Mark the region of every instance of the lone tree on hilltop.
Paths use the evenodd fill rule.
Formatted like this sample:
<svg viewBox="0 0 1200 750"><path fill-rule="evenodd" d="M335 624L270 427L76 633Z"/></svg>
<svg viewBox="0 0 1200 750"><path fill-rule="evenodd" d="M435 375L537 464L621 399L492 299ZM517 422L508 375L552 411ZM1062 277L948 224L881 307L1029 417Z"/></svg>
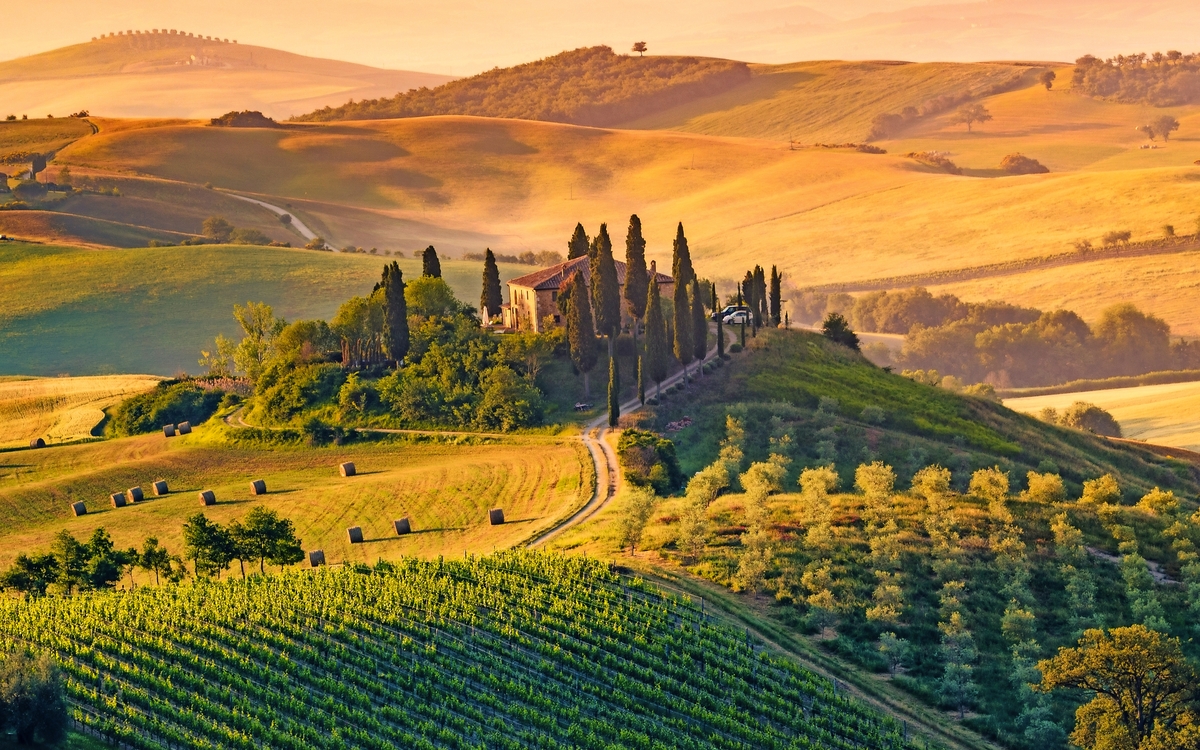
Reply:
<svg viewBox="0 0 1200 750"><path fill-rule="evenodd" d="M1051 70L1045 70L1039 77L1039 81L1045 88L1049 92L1052 88L1053 84L1057 77L1055 72Z"/></svg>
<svg viewBox="0 0 1200 750"><path fill-rule="evenodd" d="M384 352L399 365L409 350L410 339L404 283L402 272L394 260L390 266L385 266L382 285L384 292L384 312L382 336Z"/></svg>
<svg viewBox="0 0 1200 750"><path fill-rule="evenodd" d="M422 253L422 275L428 277L441 278L442 274L439 259L434 246L430 245Z"/></svg>
<svg viewBox="0 0 1200 750"><path fill-rule="evenodd" d="M632 47L632 51L639 53L639 56L642 56L648 50L647 43L643 41L639 41L634 43Z"/></svg>
<svg viewBox="0 0 1200 750"><path fill-rule="evenodd" d="M973 124L986 122L993 119L992 114L982 104L976 103L972 103L962 107L951 117L950 124L966 124L968 128L968 132L972 132Z"/></svg>
<svg viewBox="0 0 1200 750"><path fill-rule="evenodd" d="M577 223L577 225L572 236L568 242L568 252L567 259L570 260L575 258L582 257L589 254L590 241L581 223Z"/></svg>
<svg viewBox="0 0 1200 750"><path fill-rule="evenodd" d="M857 336L851 329L845 318L840 313L832 312L827 317L823 323L822 332L824 336L834 342L850 348L856 351L859 350L859 340Z"/></svg>
<svg viewBox="0 0 1200 750"><path fill-rule="evenodd" d="M499 272L494 253L489 248L486 249L484 266L480 309L488 320L501 313L502 293Z"/></svg>

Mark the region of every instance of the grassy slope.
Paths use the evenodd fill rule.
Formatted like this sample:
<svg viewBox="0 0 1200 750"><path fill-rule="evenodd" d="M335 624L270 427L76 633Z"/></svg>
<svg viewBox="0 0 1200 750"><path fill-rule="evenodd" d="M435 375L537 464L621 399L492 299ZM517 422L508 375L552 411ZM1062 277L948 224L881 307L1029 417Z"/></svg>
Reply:
<svg viewBox="0 0 1200 750"><path fill-rule="evenodd" d="M53 119L41 119L9 121L0 121L0 164L9 158L17 159L19 155L32 152L45 153L56 151L76 140L92 133L92 127L87 121L62 117ZM6 165L5 172L16 171Z"/></svg>
<svg viewBox="0 0 1200 750"><path fill-rule="evenodd" d="M26 446L32 438L42 437L50 444L75 440L90 436L93 430L104 418L103 410L134 394L150 389L158 382L157 378L138 375L121 375L74 378L15 379L0 379L0 448Z"/></svg>
<svg viewBox="0 0 1200 750"><path fill-rule="evenodd" d="M1194 420L1200 403L1200 383L1178 383L1091 391L1009 399L1005 401L1006 406L1025 413L1036 414L1048 406L1062 410L1078 400L1093 403L1110 412L1120 424L1125 437L1192 450L1200 450L1200 429Z"/></svg>
<svg viewBox="0 0 1200 750"><path fill-rule="evenodd" d="M274 306L276 314L289 320L318 317L328 319L347 298L368 293L379 277L384 257L335 254L293 249L227 246L110 250L0 243L0 323L0 373L42 375L130 372L172 374L180 369L196 372L198 353L218 333L235 336L237 323L232 319L232 305L264 300ZM458 296L469 303L478 298L480 265L474 262L444 261L443 274ZM420 260L411 257L398 260L406 276L420 275ZM503 279L529 271L528 266L503 265Z"/></svg>
<svg viewBox="0 0 1200 750"><path fill-rule="evenodd" d="M754 66L754 79L730 92L698 100L622 124L633 129L665 129L709 135L833 143L864 140L871 129L872 118L881 113L898 113L907 106L917 107L938 96L985 90L990 86L1004 83L1026 68L1000 64L960 64L950 63L892 64L871 62L814 61L784 65Z"/></svg>
<svg viewBox="0 0 1200 750"><path fill-rule="evenodd" d="M19 551L46 548L52 536L63 528L83 539L97 527L106 528L119 546L139 545L146 536L156 536L175 553L182 553L181 527L185 519L199 510L198 491L212 488L219 503L205 512L221 523L241 517L255 504L261 504L292 520L306 549L324 549L328 560L369 562L409 554L429 557L486 552L515 545L569 513L591 492L591 465L578 441L544 438L480 439L398 439L336 447L314 448L230 443L225 436L229 429L216 421L176 441L153 435L35 451L10 452L0 459L0 568L5 568ZM117 510L110 507L108 495L140 485L149 498L143 503ZM398 539L391 527L393 519L410 516L415 534ZM346 528L361 525L368 543L353 547L346 541ZM487 524L487 509L503 507L507 523L496 528ZM165 478L173 492L164 498L152 498L151 482ZM267 482L269 495L252 499L248 483L261 478ZM338 475L337 464L353 460L360 474L349 480ZM83 500L90 513L72 518L69 503Z"/></svg>
<svg viewBox="0 0 1200 750"><path fill-rule="evenodd" d="M313 58L257 46L227 44L169 35L144 35L132 37L106 38L0 63L0 99L11 112L33 116L62 115L83 107L96 114L137 117L154 116L212 117L233 109L260 109L270 116L283 117L354 98L385 96L413 87L438 85L452 79L443 75L379 69L345 62ZM209 67L180 65L193 55L216 63Z"/></svg>

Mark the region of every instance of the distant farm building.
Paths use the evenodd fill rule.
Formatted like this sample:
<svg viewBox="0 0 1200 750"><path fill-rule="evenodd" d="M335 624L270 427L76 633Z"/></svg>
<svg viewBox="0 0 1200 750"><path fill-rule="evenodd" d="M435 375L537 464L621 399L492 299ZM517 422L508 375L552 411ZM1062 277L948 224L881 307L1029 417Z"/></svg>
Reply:
<svg viewBox="0 0 1200 750"><path fill-rule="evenodd" d="M559 291L574 272L578 271L590 288L590 261L588 256L582 256L508 281L509 303L502 306L502 323L506 328L539 332L546 330L546 321L551 320L556 326L564 324L558 304ZM673 293L673 277L657 272L655 262L650 262L650 278L656 278L662 295L669 298ZM632 323L624 297L624 288L626 276L626 263L615 261L622 302L622 324Z"/></svg>

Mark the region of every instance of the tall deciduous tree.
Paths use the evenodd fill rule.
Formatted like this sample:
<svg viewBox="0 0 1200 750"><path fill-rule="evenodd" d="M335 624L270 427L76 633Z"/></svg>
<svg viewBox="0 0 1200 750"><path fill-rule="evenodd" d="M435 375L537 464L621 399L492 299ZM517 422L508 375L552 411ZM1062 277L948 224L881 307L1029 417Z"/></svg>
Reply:
<svg viewBox="0 0 1200 750"><path fill-rule="evenodd" d="M233 541L228 531L219 524L209 521L203 513L197 513L189 518L183 527L184 557L193 561L196 577L218 575L224 571L235 558L235 551Z"/></svg>
<svg viewBox="0 0 1200 750"><path fill-rule="evenodd" d="M4 658L0 665L0 732L6 734L10 731L14 732L17 746L54 746L59 744L66 735L69 717L60 671L54 659L47 653L36 657L24 650L18 650Z"/></svg>
<svg viewBox="0 0 1200 750"><path fill-rule="evenodd" d="M439 258L433 245L429 245L422 253L422 275L430 277L440 278L442 275Z"/></svg>
<svg viewBox="0 0 1200 750"><path fill-rule="evenodd" d="M494 254L488 247L485 254L480 309L489 321L495 316L500 314L503 301L499 271Z"/></svg>
<svg viewBox="0 0 1200 750"><path fill-rule="evenodd" d="M646 330L644 360L645 372L656 384L656 397L661 397L661 382L666 378L669 364L669 345L666 326L657 279L652 278L649 283L645 326Z"/></svg>
<svg viewBox="0 0 1200 750"><path fill-rule="evenodd" d="M383 347L387 355L399 365L409 350L410 338L406 298L405 293L406 287L401 270L394 260L391 265L384 268L382 287L384 312L383 318L382 337Z"/></svg>
<svg viewBox="0 0 1200 750"><path fill-rule="evenodd" d="M590 278L592 305L596 331L609 337L609 350L612 355L612 339L619 330L621 322L621 312L620 289L612 248L606 225L602 223L599 233L593 241L594 251L590 258Z"/></svg>
<svg viewBox="0 0 1200 750"><path fill-rule="evenodd" d="M642 235L642 227L638 215L631 215L626 241L626 274L624 296L635 323L633 330L636 339L637 324L643 318L646 308L649 278L645 255L646 243Z"/></svg>
<svg viewBox="0 0 1200 750"><path fill-rule="evenodd" d="M585 399L590 397L589 373L595 367L597 359L594 330L588 289L580 273L576 270L567 281L567 331L570 355L576 368L584 376Z"/></svg>
<svg viewBox="0 0 1200 750"><path fill-rule="evenodd" d="M702 365L707 353L708 329L708 321L705 311L704 301L698 280L692 280L691 302L693 356L696 361Z"/></svg>
<svg viewBox="0 0 1200 750"><path fill-rule="evenodd" d="M568 242L568 260L589 255L590 241L581 223L577 223L577 225L572 236Z"/></svg>
<svg viewBox="0 0 1200 750"><path fill-rule="evenodd" d="M258 560L260 564L260 572L265 572L266 562L282 566L298 562L304 557L300 541L296 536L291 520L281 518L273 511L257 506L248 513L243 522L235 524L231 532L238 559Z"/></svg>
<svg viewBox="0 0 1200 750"><path fill-rule="evenodd" d="M973 124L991 121L993 117L989 110L983 105L979 103L973 103L962 106L948 121L952 124L966 124L968 128L968 132L971 132Z"/></svg>
<svg viewBox="0 0 1200 750"><path fill-rule="evenodd" d="M781 308L782 300L782 275L773 264L771 271L769 293L769 313L771 322L773 326L778 326L782 318L782 312Z"/></svg>

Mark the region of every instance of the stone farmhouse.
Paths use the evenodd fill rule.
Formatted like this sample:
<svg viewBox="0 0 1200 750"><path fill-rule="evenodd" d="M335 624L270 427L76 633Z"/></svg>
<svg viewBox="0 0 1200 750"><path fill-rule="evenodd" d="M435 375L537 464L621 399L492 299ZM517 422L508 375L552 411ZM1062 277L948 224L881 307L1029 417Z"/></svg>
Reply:
<svg viewBox="0 0 1200 750"><path fill-rule="evenodd" d="M502 306L502 324L508 329L544 331L548 320L557 325L564 324L557 302L560 289L574 272L579 271L590 289L590 265L588 256L582 256L508 281L509 303ZM673 294L674 280L669 276L657 272L655 263L651 261L649 269L651 279L656 278L663 297L670 298ZM626 274L626 263L615 260L618 280L621 289L623 325L632 321L624 300L624 289Z"/></svg>

